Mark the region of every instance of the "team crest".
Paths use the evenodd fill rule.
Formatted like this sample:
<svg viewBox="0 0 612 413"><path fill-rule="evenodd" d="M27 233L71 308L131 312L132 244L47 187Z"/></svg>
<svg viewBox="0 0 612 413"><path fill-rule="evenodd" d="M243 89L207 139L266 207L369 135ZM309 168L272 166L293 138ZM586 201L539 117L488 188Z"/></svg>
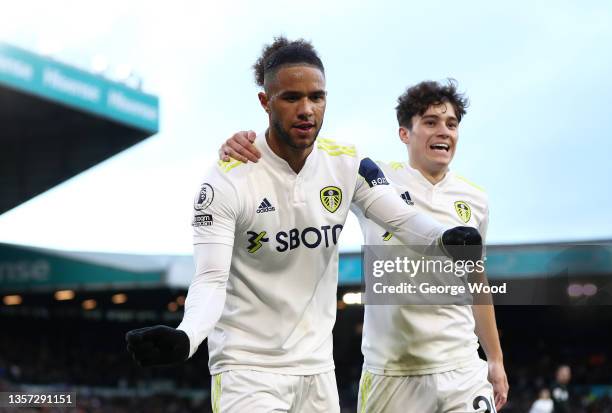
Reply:
<svg viewBox="0 0 612 413"><path fill-rule="evenodd" d="M208 183L204 183L201 187L199 192L196 196L194 202L194 210L201 211L205 209L212 203L214 196L214 191L212 187Z"/></svg>
<svg viewBox="0 0 612 413"><path fill-rule="evenodd" d="M320 191L320 199L323 205L329 212L334 213L339 207L342 201L342 193L341 189L335 186L327 186Z"/></svg>
<svg viewBox="0 0 612 413"><path fill-rule="evenodd" d="M465 223L466 223L470 220L471 216L471 209L469 205L465 202L463 201L457 201L454 203L455 209L456 211L461 220Z"/></svg>

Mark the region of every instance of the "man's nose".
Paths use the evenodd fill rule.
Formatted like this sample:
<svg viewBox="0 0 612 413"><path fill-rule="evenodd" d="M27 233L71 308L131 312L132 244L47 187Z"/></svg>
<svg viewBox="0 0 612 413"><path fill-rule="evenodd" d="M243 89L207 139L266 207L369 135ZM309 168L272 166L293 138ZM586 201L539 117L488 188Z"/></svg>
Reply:
<svg viewBox="0 0 612 413"><path fill-rule="evenodd" d="M304 98L299 101L298 110L298 116L302 119L308 119L312 117L314 113L314 106L312 102L307 98Z"/></svg>
<svg viewBox="0 0 612 413"><path fill-rule="evenodd" d="M452 132L450 128L445 124L442 124L439 128L438 133L441 137L448 138L449 138L452 136Z"/></svg>

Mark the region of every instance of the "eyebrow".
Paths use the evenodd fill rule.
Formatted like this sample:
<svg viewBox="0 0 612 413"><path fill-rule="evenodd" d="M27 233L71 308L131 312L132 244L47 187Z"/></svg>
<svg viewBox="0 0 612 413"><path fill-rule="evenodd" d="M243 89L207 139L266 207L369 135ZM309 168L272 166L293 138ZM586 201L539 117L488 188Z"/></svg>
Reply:
<svg viewBox="0 0 612 413"><path fill-rule="evenodd" d="M321 90L317 90L309 93L303 93L302 91L288 90L284 91L279 94L281 96L303 96L322 95L326 95L326 91L322 89Z"/></svg>
<svg viewBox="0 0 612 413"><path fill-rule="evenodd" d="M422 119L425 120L429 118L437 120L438 119L440 119L440 116L432 114L428 115L422 116ZM458 122L458 120L455 116L451 116L447 119L449 120L453 120Z"/></svg>

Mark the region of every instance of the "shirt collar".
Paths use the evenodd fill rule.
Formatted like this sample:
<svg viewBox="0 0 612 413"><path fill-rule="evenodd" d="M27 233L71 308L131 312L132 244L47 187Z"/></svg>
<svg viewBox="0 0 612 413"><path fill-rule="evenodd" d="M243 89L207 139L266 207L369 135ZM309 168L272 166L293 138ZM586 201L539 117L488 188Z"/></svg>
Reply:
<svg viewBox="0 0 612 413"><path fill-rule="evenodd" d="M319 151L316 140L314 143L312 152L309 154L303 167L297 175L286 161L275 153L270 147L267 141L265 131L258 133L256 140L257 146L262 154L262 158L265 159L276 169L290 175L304 177L309 176L316 168L316 162Z"/></svg>
<svg viewBox="0 0 612 413"><path fill-rule="evenodd" d="M421 184L430 189L435 188L441 188L445 186L451 179L451 174L450 168L447 172L442 180L435 185L430 182L418 169L412 168L408 161L404 162L405 168L414 178L418 180Z"/></svg>

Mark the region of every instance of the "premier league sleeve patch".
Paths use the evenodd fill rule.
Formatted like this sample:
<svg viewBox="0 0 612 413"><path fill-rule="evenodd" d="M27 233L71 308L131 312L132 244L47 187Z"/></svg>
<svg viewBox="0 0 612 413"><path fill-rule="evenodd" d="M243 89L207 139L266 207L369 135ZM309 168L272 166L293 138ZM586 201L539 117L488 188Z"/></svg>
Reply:
<svg viewBox="0 0 612 413"><path fill-rule="evenodd" d="M388 185L387 180L383 172L376 163L369 158L362 158L359 169L359 175L363 177L370 187L370 188L379 185Z"/></svg>
<svg viewBox="0 0 612 413"><path fill-rule="evenodd" d="M205 209L212 203L214 196L214 191L211 185L207 183L205 183L201 186L200 190L196 196L194 202L194 209L197 211L201 211Z"/></svg>

